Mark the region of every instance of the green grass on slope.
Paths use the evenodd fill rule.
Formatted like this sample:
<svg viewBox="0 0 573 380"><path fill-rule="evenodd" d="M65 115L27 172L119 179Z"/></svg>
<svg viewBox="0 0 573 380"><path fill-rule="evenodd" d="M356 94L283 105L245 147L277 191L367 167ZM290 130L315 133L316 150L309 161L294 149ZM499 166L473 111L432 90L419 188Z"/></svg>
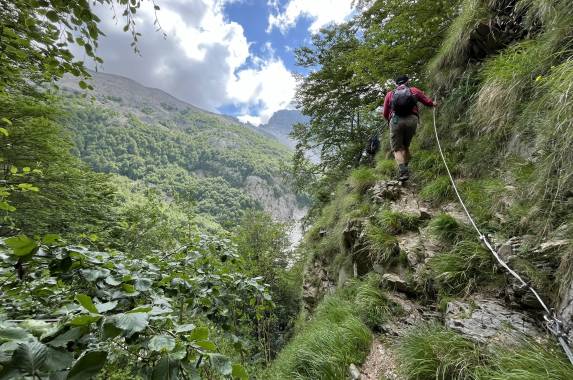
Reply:
<svg viewBox="0 0 573 380"><path fill-rule="evenodd" d="M440 326L431 324L425 324L417 327L399 342L397 348L400 369L403 375L409 380L464 380L475 379L473 371L481 362L480 350L478 346L455 333Z"/></svg>
<svg viewBox="0 0 573 380"><path fill-rule="evenodd" d="M341 379L345 378L348 366L352 363L361 363L364 359L370 346L372 337L368 328L354 313L351 303L334 297L327 297L321 304L313 321L296 336L280 354L268 374L272 379Z"/></svg>
<svg viewBox="0 0 573 380"><path fill-rule="evenodd" d="M496 345L486 347L470 341L458 334L442 326L430 324L425 324L417 327L397 343L398 361L401 373L408 380L566 380L573 379L573 367L559 347L554 342L548 341L537 343L525 341L512 346Z"/></svg>
<svg viewBox="0 0 573 380"><path fill-rule="evenodd" d="M369 328L378 326L392 314L398 311L395 305L386 299L380 287L380 276L372 274L364 280L355 283L322 300L311 319L299 332L280 354L270 368L262 378L279 380L290 379L306 379L311 380L322 379L335 380L347 378L348 366L353 363L358 365L363 362L369 351L372 339L372 334Z"/></svg>

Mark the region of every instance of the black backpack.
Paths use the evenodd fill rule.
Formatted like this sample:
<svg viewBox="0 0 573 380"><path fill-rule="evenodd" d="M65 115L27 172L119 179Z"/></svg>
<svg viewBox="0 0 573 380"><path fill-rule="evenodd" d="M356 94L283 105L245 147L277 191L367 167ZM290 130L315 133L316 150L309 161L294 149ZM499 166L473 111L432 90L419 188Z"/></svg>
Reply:
<svg viewBox="0 0 573 380"><path fill-rule="evenodd" d="M414 108L417 104L417 99L414 95L409 87L405 85L401 85L394 90L392 101L392 109L396 115L402 117L411 115Z"/></svg>

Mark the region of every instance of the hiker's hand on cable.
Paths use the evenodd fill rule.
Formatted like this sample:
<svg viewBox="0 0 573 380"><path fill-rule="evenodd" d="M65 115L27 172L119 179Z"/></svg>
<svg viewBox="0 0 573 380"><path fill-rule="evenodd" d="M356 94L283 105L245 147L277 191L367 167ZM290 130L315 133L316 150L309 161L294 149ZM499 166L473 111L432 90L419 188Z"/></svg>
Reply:
<svg viewBox="0 0 573 380"><path fill-rule="evenodd" d="M437 101L434 101L433 103L433 107L438 107L439 105Z"/></svg>

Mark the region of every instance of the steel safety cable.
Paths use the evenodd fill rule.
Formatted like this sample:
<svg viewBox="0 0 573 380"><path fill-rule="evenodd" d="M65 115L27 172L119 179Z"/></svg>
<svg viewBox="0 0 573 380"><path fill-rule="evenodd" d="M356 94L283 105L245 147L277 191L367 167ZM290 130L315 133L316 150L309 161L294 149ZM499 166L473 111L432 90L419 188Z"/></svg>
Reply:
<svg viewBox="0 0 573 380"><path fill-rule="evenodd" d="M438 149L453 188L458 200L469 220L471 224L478 234L480 240L493 255L501 266L506 269L509 273L521 283L521 288L526 288L531 291L539 303L545 311L544 320L549 331L556 337L566 354L572 365L573 363L573 354L565 338L562 321L558 319L554 312L548 307L535 289L518 274L512 269L508 265L500 256L487 236L481 232L465 204L459 192L446 160L440 141L437 128L436 113L435 107L433 110L433 120L434 132Z"/></svg>

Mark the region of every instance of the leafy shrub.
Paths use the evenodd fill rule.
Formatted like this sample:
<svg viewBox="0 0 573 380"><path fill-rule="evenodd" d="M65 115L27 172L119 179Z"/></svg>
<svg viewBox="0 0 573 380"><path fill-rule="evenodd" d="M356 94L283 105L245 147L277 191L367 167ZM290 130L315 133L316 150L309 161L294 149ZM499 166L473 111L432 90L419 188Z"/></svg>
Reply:
<svg viewBox="0 0 573 380"><path fill-rule="evenodd" d="M178 370L184 363L188 377L210 372L228 376L233 370L240 379L247 377L240 365L232 366L230 359L218 353L211 327L222 326L238 336L238 343L243 343L241 336L249 331L244 327L262 322L262 317L272 306L267 286L258 278L250 278L239 271L238 256L227 240L214 237L196 236L182 249L162 255L158 254L145 257L134 257L117 251L107 252L95 251L83 246L69 246L59 242L57 236L47 235L40 242L22 235L3 239L0 246L0 276L5 294L0 303L0 311L10 320L0 322L0 336L3 344L2 355L3 372L15 376L27 374L33 377L60 376L70 368L68 378L90 378L102 369L119 366L135 375L147 372L165 372L169 367Z"/></svg>
<svg viewBox="0 0 573 380"><path fill-rule="evenodd" d="M443 327L433 324L423 324L414 329L398 342L397 348L400 370L407 379L416 380L459 380L474 379L473 371L482 361L479 347L474 343Z"/></svg>

